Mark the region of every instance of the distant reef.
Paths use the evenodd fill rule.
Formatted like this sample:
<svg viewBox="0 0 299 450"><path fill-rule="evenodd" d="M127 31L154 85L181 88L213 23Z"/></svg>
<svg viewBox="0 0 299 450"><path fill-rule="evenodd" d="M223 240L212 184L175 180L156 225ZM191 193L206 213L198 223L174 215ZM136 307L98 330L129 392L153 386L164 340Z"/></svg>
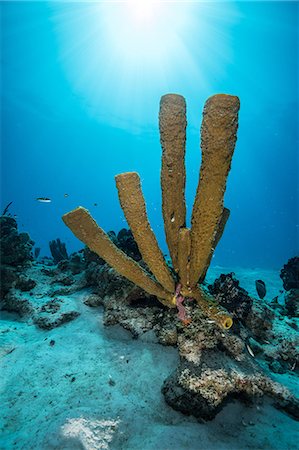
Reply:
<svg viewBox="0 0 299 450"><path fill-rule="evenodd" d="M276 375L287 374L291 377L298 375L298 348L295 343L298 336L298 278L299 274L298 257L292 258L284 265L281 274L285 289L285 303L279 300L279 293L270 303L263 299L250 297L232 273L222 274L211 284L205 286L220 304L228 310L235 320L230 331L223 330L212 320L208 320L194 302L186 302L185 309L189 322L182 322L178 309L165 307L158 300L120 275L87 247L70 255L65 251L66 259L60 259L56 265L53 258L33 257L33 242L27 233L19 233L15 219L4 215L0 218L1 226L1 310L15 314L15 318L35 325L45 332L77 318L87 308L104 307L104 326L120 325L131 333L133 339L145 338L162 346L177 346L180 357L179 367L163 382L162 390L166 401L170 406L184 414L193 415L199 420L212 420L226 403L234 399L254 403L262 401L263 396L272 397L274 405L298 419L298 401L287 388L275 380ZM133 258L147 271L147 267L142 259L130 230L123 229L119 233L109 232L110 239L127 254Z"/></svg>

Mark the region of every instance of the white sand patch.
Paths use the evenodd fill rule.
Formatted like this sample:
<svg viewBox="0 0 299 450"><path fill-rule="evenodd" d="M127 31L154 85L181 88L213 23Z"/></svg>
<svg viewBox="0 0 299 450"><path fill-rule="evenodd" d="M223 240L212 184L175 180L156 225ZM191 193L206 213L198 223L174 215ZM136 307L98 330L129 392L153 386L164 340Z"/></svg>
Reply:
<svg viewBox="0 0 299 450"><path fill-rule="evenodd" d="M119 422L118 420L89 420L83 417L75 419L68 419L67 423L62 427L62 434L67 437L76 438L80 441L83 447L88 450L105 449L109 449L109 444L113 438L113 434Z"/></svg>

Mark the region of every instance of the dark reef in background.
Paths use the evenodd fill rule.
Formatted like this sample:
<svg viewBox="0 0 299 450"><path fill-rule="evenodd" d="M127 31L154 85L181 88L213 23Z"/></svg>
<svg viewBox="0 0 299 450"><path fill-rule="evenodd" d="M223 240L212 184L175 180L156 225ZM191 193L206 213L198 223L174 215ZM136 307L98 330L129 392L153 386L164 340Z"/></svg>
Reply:
<svg viewBox="0 0 299 450"><path fill-rule="evenodd" d="M54 264L58 264L60 261L69 259L65 243L61 242L62 241L58 238L49 242L49 245L50 251L54 261Z"/></svg>
<svg viewBox="0 0 299 450"><path fill-rule="evenodd" d="M220 277L215 280L213 284L208 286L210 292L220 304L232 314L234 318L244 321L248 315L252 307L252 300L246 290L239 286L239 281L235 277L233 272L228 274L221 274Z"/></svg>
<svg viewBox="0 0 299 450"><path fill-rule="evenodd" d="M135 241L132 233L130 229L126 229L124 228L119 231L119 232L116 239L112 239L117 246L129 256L136 261L140 261L142 258L137 245ZM116 234L112 231L109 235L111 239L111 233L112 233Z"/></svg>
<svg viewBox="0 0 299 450"><path fill-rule="evenodd" d="M299 257L294 257L290 259L289 259L287 263L285 264L281 270L280 275L281 278L283 282L283 286L286 291L288 291L292 289L299 289Z"/></svg>
<svg viewBox="0 0 299 450"><path fill-rule="evenodd" d="M285 296L285 306L289 317L299 317L299 257L293 257L284 265L280 273L280 276L283 282L283 286L287 293Z"/></svg>
<svg viewBox="0 0 299 450"><path fill-rule="evenodd" d="M5 264L13 266L21 265L33 260L32 249L34 242L30 238L29 233L19 233L16 220L14 218L7 216L1 216L0 219L1 241L1 264Z"/></svg>
<svg viewBox="0 0 299 450"><path fill-rule="evenodd" d="M40 247L36 247L34 250L34 258L37 260L40 254L41 249Z"/></svg>
<svg viewBox="0 0 299 450"><path fill-rule="evenodd" d="M1 288L0 292L1 294L1 298L7 294L14 282L17 282L21 276L22 272L26 266L30 265L33 259L32 250L34 243L30 238L29 233L19 233L16 220L12 217L6 215L0 217L0 236L1 240L0 251L0 257L1 265L0 270ZM21 286L24 286L24 278L22 283L20 280Z"/></svg>

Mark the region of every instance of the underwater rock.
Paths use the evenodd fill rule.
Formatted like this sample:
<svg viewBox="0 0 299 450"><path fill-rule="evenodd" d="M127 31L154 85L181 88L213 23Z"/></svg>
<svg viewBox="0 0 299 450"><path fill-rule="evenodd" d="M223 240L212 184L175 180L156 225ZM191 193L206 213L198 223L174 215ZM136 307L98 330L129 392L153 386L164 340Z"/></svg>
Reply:
<svg viewBox="0 0 299 450"><path fill-rule="evenodd" d="M66 272L69 271L73 274L71 275L76 275L84 271L88 265L88 261L86 261L84 251L83 249L78 252L72 253L68 259L61 260L57 265L57 269L62 272Z"/></svg>
<svg viewBox="0 0 299 450"><path fill-rule="evenodd" d="M98 265L92 261L87 267L85 276L88 284L97 287L97 292L101 298L102 297L112 295L117 297L122 298L123 293L127 290L129 286L132 288L135 286L130 282L120 275L113 269L105 263L104 265Z"/></svg>
<svg viewBox="0 0 299 450"><path fill-rule="evenodd" d="M41 270L41 274L42 273L47 276L50 277L55 277L57 275L57 271L56 269L52 269L44 268L44 266Z"/></svg>
<svg viewBox="0 0 299 450"><path fill-rule="evenodd" d="M84 303L90 306L104 306L103 322L105 326L118 324L130 332L135 339L145 339L154 332L159 343L178 347L180 358L180 364L177 370L165 380L162 391L168 404L175 409L185 414L193 415L200 420L212 420L226 403L234 399L245 401L253 401L258 397L266 395L274 398L275 406L293 415L297 415L297 403L291 393L268 377L262 370L255 357L250 354L247 342L259 358L264 359L264 345L247 337L255 334L261 339L272 329L273 311L264 302L256 301L246 319L253 328L254 333L241 325L241 334L237 335L232 332L224 332L212 321L207 321L202 311L192 301L185 305L187 313L193 320L187 327L179 320L177 311L163 306L150 296L124 278L117 274L115 270L105 264L95 269L98 286L95 293L89 294L84 298ZM272 348L272 357L269 353L268 359L270 370L285 371L294 365L295 351L293 344L287 346L288 339ZM279 364L273 365L275 358ZM270 319L270 328L266 325ZM256 325L256 330L251 323Z"/></svg>
<svg viewBox="0 0 299 450"><path fill-rule="evenodd" d="M248 314L244 323L246 327L250 330L254 338L258 341L268 340L266 339L272 338L271 331L273 326L273 322L275 315L274 310L264 302L260 300L254 300L250 311Z"/></svg>
<svg viewBox="0 0 299 450"><path fill-rule="evenodd" d="M265 281L259 280L255 280L256 290L260 299L263 299L265 297L266 293L266 286L264 282Z"/></svg>
<svg viewBox="0 0 299 450"><path fill-rule="evenodd" d="M7 265L14 266L23 265L33 260L32 249L34 242L30 238L29 233L19 233L17 227L17 223L15 219L11 217L7 216L0 216L0 228L1 232L0 237L1 241L0 250L0 257L1 265Z"/></svg>
<svg viewBox="0 0 299 450"><path fill-rule="evenodd" d="M65 243L61 242L62 241L58 238L49 242L49 245L50 251L54 261L54 264L58 264L60 261L69 259Z"/></svg>
<svg viewBox="0 0 299 450"><path fill-rule="evenodd" d="M221 274L220 277L215 280L213 284L208 286L208 288L211 293L220 304L232 314L234 318L244 321L248 315L252 307L253 302L247 291L239 286L239 281L235 277L233 272L228 274Z"/></svg>
<svg viewBox="0 0 299 450"><path fill-rule="evenodd" d="M27 292L31 290L35 287L37 283L32 279L23 275L21 275L15 284L15 288L20 290L24 292Z"/></svg>
<svg viewBox="0 0 299 450"><path fill-rule="evenodd" d="M274 345L269 346L269 348L265 349L265 358L268 362L270 370L276 373L284 373L288 371L293 372L299 373L299 355L298 338L291 335L286 338L280 339L279 342Z"/></svg>
<svg viewBox="0 0 299 450"><path fill-rule="evenodd" d="M77 311L68 311L70 312L66 312L59 314L61 315L53 316L39 315L34 318L34 322L38 327L42 329L49 330L57 327L62 325L63 324L73 320L79 316L81 314Z"/></svg>
<svg viewBox="0 0 299 450"><path fill-rule="evenodd" d="M17 295L15 292L9 291L2 301L1 309L9 312L13 312L18 314L21 317L28 315L32 315L34 312L34 307L29 303L27 298L20 295Z"/></svg>
<svg viewBox="0 0 299 450"><path fill-rule="evenodd" d="M117 236L117 242L115 242L118 247L125 253L136 261L140 261L142 258L135 240L134 239L133 235L130 229L126 229L124 228L119 231L119 232Z"/></svg>
<svg viewBox="0 0 299 450"><path fill-rule="evenodd" d="M98 265L102 265L106 262L95 253L90 250L86 245L83 249L83 256L86 263L88 265L93 262L94 263Z"/></svg>
<svg viewBox="0 0 299 450"><path fill-rule="evenodd" d="M58 297L50 300L43 304L36 313L33 317L33 322L40 328L49 330L57 327L76 318L80 315L79 311L74 309L74 305L69 302Z"/></svg>
<svg viewBox="0 0 299 450"><path fill-rule="evenodd" d="M61 284L65 286L70 286L75 283L75 281L73 277L66 275L65 276L59 277L58 278L53 280L52 283L55 284L53 283Z"/></svg>
<svg viewBox="0 0 299 450"><path fill-rule="evenodd" d="M97 307L102 305L103 303L101 297L95 294L88 294L88 295L84 297L83 303L88 306L91 307Z"/></svg>
<svg viewBox="0 0 299 450"><path fill-rule="evenodd" d="M193 415L199 420L212 420L226 403L235 398L245 402L252 401L264 395L272 397L275 402L275 406L281 408L294 417L298 418L298 402L286 388L263 374L256 365L247 359L242 364L234 362L223 353L211 350L202 352L200 365L195 366L182 360L178 369L165 380L162 390L166 401L171 407L187 415Z"/></svg>
<svg viewBox="0 0 299 450"><path fill-rule="evenodd" d="M285 264L281 270L280 275L281 278L283 282L283 286L286 291L288 291L292 289L299 289L299 257L294 257L290 259L289 259L287 263Z"/></svg>
<svg viewBox="0 0 299 450"><path fill-rule="evenodd" d="M161 326L159 330L158 331L158 342L163 345L170 346L174 346L177 344L178 340L178 332L177 327L173 324L169 323L168 326Z"/></svg>
<svg viewBox="0 0 299 450"><path fill-rule="evenodd" d="M87 269L89 283L93 285L94 293L84 298L84 303L90 306L104 306L104 314L103 319L104 325L111 325L120 324L122 327L131 332L132 336L136 338L153 329L161 322L162 317L161 311L166 310L155 297L151 296L141 289L120 275L106 263L99 267L95 263L91 263Z"/></svg>
<svg viewBox="0 0 299 450"><path fill-rule="evenodd" d="M1 265L0 268L0 278L1 282L0 285L0 289L1 299L3 299L17 280L18 280L19 275L15 267L10 266L6 265Z"/></svg>
<svg viewBox="0 0 299 450"><path fill-rule="evenodd" d="M33 259L32 252L32 248L34 244L27 233L19 233L16 220L9 216L0 216L0 223L0 274L1 286L0 290L1 298L1 309L5 309L7 304L8 310L14 310L12 306L12 299L5 300L5 297L17 282L21 274L31 263ZM19 280L19 285L24 287L24 290L31 288L32 283L27 284L27 288L22 282L22 279ZM16 309L23 309L16 305Z"/></svg>
<svg viewBox="0 0 299 450"><path fill-rule="evenodd" d="M292 288L286 293L285 298L285 306L287 314L290 317L294 317L298 318L299 316L299 287L298 289L294 289Z"/></svg>

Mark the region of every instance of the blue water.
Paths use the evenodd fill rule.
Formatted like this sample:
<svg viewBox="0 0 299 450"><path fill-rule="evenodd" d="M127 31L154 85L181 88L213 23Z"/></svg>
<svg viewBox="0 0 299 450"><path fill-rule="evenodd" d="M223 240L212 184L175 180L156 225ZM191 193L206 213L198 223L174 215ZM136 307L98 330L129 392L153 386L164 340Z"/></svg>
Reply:
<svg viewBox="0 0 299 450"><path fill-rule="evenodd" d="M232 212L224 235L216 251L213 263L228 266L280 268L287 260L298 252L298 48L298 2L153 3L148 11L139 10L140 6L123 3L1 2L2 71L1 102L2 131L1 138L1 208L13 200L10 212L17 215L20 229L28 231L43 255L49 254L48 241L60 236L71 252L82 247L61 221L62 214L79 205L86 206L105 230L118 230L126 225L118 201L113 175L126 171L138 171L141 176L151 224L165 252L159 179L161 158L158 127L158 111L160 96L170 92L181 93L187 100L187 187L186 194L189 217L198 180L200 160L199 133L203 104L208 97L216 93L227 93L239 96L241 103L238 138L224 203ZM36 197L50 197L53 202L45 204L37 202Z"/></svg>

